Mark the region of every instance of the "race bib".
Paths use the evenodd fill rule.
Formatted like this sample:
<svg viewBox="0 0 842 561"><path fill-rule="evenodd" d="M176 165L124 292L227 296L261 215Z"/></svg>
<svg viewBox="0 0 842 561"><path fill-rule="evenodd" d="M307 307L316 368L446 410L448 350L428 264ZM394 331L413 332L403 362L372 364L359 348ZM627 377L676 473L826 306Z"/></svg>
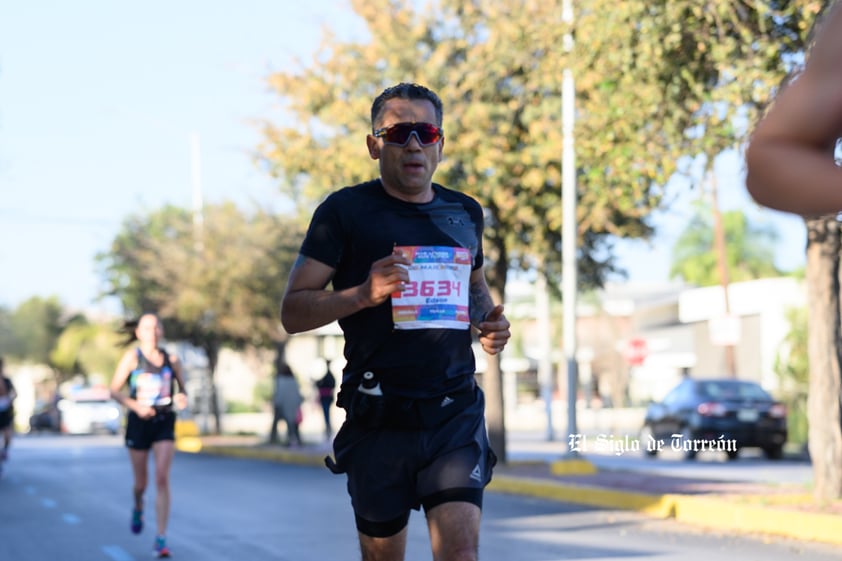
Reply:
<svg viewBox="0 0 842 561"><path fill-rule="evenodd" d="M402 292L396 292L392 294L393 321L396 329L402 330L440 328L451 329L470 329L469 308L469 288L472 259L468 249L456 247L434 246L399 246L394 249L401 253L412 262L408 269L410 279Z"/></svg>
<svg viewBox="0 0 842 561"><path fill-rule="evenodd" d="M135 399L143 405L154 406L168 405L171 403L170 386L170 374L167 370L162 373L153 373L145 372L137 374L135 381L136 395Z"/></svg>

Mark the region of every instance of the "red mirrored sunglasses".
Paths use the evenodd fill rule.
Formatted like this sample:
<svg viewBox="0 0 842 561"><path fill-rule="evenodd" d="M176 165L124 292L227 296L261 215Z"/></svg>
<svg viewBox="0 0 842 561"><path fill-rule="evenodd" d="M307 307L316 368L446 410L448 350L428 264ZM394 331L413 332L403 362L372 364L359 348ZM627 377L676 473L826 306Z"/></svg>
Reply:
<svg viewBox="0 0 842 561"><path fill-rule="evenodd" d="M391 126L378 129L373 132L374 137L382 138L386 144L405 146L409 141L413 133L421 146L427 146L438 142L445 136L442 129L432 124L431 123L398 123Z"/></svg>

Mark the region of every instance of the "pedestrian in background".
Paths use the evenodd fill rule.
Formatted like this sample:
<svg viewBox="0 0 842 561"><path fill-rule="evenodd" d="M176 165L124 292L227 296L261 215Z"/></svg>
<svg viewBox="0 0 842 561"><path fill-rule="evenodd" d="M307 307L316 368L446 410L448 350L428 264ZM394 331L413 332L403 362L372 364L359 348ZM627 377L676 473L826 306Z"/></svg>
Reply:
<svg viewBox="0 0 842 561"><path fill-rule="evenodd" d="M325 458L332 472L346 474L363 560L404 561L410 511L424 508L435 561L477 561L483 491L491 478L495 458L488 441L484 419L484 396L475 379L472 327L477 332L480 345L489 354L501 353L511 335L502 306L493 304L483 271L483 209L473 197L431 182L444 146L441 99L432 91L418 84L401 83L385 90L374 99L370 112L372 131L365 137L369 157L379 162L380 178L334 191L316 209L288 282L281 309L282 324L288 333L306 332L337 320L344 333L346 364L337 403L346 410L346 419L333 442L334 458Z"/></svg>
<svg viewBox="0 0 842 561"><path fill-rule="evenodd" d="M323 413L325 426L325 439L329 441L333 434L331 420L331 408L333 404L336 385L336 380L330 369L330 363L327 363L327 368L325 374L314 383L316 388L319 401Z"/></svg>
<svg viewBox="0 0 842 561"><path fill-rule="evenodd" d="M270 431L269 442L274 443L280 442L278 430L278 423L282 421L286 424L286 439L281 443L286 446L300 446L302 442L299 429L302 418L301 406L303 401L298 382L292 370L283 357L283 352L279 351L275 361L275 377L273 397L273 419Z"/></svg>
<svg viewBox="0 0 842 561"><path fill-rule="evenodd" d="M176 356L171 356L159 346L164 334L162 324L156 315L148 313L140 317L133 332L133 340L137 340L137 346L126 351L117 367L111 383L111 396L129 410L125 432L125 442L128 449L133 473L133 505L130 528L133 533L140 534L144 526L144 505L143 498L148 482L148 463L151 449L155 466L154 477L156 489L155 509L157 530L154 545L154 552L159 557L170 557L170 551L166 539L171 500L170 487L170 470L174 455L176 408L182 409L187 406L187 396L180 362ZM121 391L128 384L128 394Z"/></svg>
<svg viewBox="0 0 842 561"><path fill-rule="evenodd" d="M14 402L17 396L15 388L10 378L5 375L4 364L4 360L0 356L0 430L3 436L3 446L0 452L0 471L2 468L2 463L7 460L14 432Z"/></svg>
<svg viewBox="0 0 842 561"><path fill-rule="evenodd" d="M815 43L808 53L804 69L782 88L766 115L759 122L749 141L746 157L747 165L746 184L749 192L756 202L768 207L801 215L825 215L842 211L842 171L835 161L836 142L842 135L842 32L842 5L836 4L817 22Z"/></svg>

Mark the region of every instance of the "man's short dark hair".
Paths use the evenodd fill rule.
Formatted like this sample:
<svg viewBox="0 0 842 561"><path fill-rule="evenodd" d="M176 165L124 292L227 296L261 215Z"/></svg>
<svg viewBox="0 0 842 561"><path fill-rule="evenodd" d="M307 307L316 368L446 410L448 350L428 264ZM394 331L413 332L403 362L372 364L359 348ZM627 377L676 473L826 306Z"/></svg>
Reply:
<svg viewBox="0 0 842 561"><path fill-rule="evenodd" d="M436 125L441 127L443 120L443 106L441 100L435 92L421 85L413 83L400 83L384 90L374 101L371 108L371 123L373 128L376 128L376 124L385 104L388 100L397 98L411 100L427 100L431 102L435 108L436 118Z"/></svg>

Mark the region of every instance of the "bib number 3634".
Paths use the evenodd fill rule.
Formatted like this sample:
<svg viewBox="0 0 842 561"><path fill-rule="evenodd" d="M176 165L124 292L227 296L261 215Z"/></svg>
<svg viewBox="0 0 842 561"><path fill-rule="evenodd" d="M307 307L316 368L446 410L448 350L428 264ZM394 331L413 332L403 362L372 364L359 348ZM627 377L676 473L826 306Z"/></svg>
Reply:
<svg viewBox="0 0 842 561"><path fill-rule="evenodd" d="M408 270L410 279L402 292L397 292L392 295L393 318L396 329L426 329L433 328L468 329L470 325L468 310L468 297L471 266L471 254L466 248L438 246L400 246L395 248L412 262Z"/></svg>

